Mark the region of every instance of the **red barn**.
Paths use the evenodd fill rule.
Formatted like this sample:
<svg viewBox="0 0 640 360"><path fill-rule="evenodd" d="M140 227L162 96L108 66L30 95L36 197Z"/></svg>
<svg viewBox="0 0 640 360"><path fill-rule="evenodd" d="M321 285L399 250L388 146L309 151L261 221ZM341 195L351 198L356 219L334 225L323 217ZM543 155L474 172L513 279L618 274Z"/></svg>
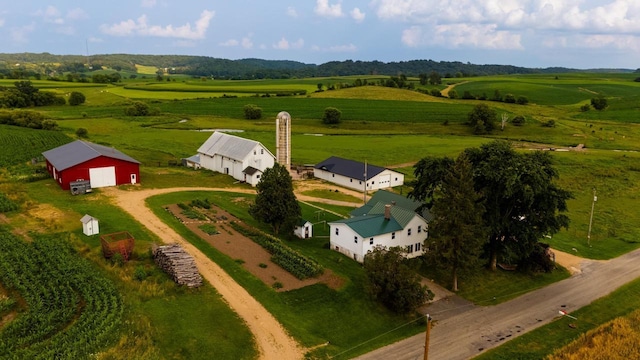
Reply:
<svg viewBox="0 0 640 360"><path fill-rule="evenodd" d="M70 182L82 180L90 180L91 188L95 188L127 184L135 184L140 181L139 162L117 150L112 148L78 140L42 153L46 160L47 170L63 189L70 190Z"/></svg>

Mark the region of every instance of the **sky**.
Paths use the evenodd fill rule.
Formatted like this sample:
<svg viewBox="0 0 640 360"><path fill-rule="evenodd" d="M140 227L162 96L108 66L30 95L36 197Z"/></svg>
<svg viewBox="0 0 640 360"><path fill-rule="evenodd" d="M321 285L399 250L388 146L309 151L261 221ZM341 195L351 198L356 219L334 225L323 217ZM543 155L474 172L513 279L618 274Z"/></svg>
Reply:
<svg viewBox="0 0 640 360"><path fill-rule="evenodd" d="M198 55L229 59L256 58L274 60L291 60L312 64L348 60L392 62L427 59L438 61L458 61L476 64L497 64L541 68L560 66L574 68L619 68L636 69L640 67L640 0L305 0L233 1L199 0L64 0L0 0L0 53L25 52L84 55L117 53Z"/></svg>

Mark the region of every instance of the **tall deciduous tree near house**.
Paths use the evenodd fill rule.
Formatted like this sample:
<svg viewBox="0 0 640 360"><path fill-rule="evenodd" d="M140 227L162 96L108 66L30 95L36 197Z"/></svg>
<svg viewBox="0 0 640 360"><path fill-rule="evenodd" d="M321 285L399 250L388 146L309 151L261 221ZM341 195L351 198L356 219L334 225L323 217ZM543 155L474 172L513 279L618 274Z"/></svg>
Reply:
<svg viewBox="0 0 640 360"><path fill-rule="evenodd" d="M566 201L572 197L571 193L559 187L554 181L558 176L557 170L553 167L551 155L547 152L538 151L525 153L517 153L507 141L494 141L477 148L469 148L464 151L472 165L475 190L482 194L482 203L485 209L483 222L488 232L487 242L485 246L490 268L495 271L499 255L513 262L525 262L539 249L539 240L546 235L554 234L569 224ZM442 171L431 173L425 166L434 165L433 161L421 161L416 164L414 172L416 176L413 190L409 193L409 197L422 201L433 196L433 192L440 187L444 178Z"/></svg>
<svg viewBox="0 0 640 360"><path fill-rule="evenodd" d="M249 213L254 219L269 224L272 228L275 235L281 231L292 232L301 214L301 209L294 194L293 189L292 179L286 168L277 163L272 167L266 169L262 175L260 182L256 185L257 195L254 204L250 206Z"/></svg>
<svg viewBox="0 0 640 360"><path fill-rule="evenodd" d="M441 187L436 190L433 209L434 219L430 224L430 235L428 246L429 250L426 254L429 263L451 271L452 291L458 291L458 277L477 267L481 264L481 257L483 246L486 241L486 233L483 221L484 207L481 202L481 196L474 188L472 166L464 152L458 158L443 178Z"/></svg>

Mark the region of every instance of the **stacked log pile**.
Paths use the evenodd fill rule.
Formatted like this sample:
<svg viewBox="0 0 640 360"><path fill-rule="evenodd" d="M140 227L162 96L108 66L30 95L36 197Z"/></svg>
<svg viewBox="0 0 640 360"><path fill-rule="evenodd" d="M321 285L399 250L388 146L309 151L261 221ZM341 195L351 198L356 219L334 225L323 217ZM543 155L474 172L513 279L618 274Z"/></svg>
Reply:
<svg viewBox="0 0 640 360"><path fill-rule="evenodd" d="M160 246L154 246L152 250L156 264L168 274L170 275L177 284L186 286L192 288L201 286L203 281L201 276L198 271L194 259L189 254L184 251L180 245L176 244Z"/></svg>

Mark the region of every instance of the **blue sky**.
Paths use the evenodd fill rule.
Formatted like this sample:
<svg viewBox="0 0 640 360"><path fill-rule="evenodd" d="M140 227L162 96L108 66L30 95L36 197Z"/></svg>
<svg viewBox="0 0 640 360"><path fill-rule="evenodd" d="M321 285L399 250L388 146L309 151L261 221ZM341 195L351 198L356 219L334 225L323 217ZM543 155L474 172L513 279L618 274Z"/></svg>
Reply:
<svg viewBox="0 0 640 360"><path fill-rule="evenodd" d="M529 67L616 68L640 68L640 0L330 0L210 1L188 0L116 0L86 1L0 0L0 52L47 52L55 54L96 54L116 53L201 55L229 59L254 58L297 61L319 64L330 61L355 60L403 61L421 59L470 62L476 64L506 64Z"/></svg>

